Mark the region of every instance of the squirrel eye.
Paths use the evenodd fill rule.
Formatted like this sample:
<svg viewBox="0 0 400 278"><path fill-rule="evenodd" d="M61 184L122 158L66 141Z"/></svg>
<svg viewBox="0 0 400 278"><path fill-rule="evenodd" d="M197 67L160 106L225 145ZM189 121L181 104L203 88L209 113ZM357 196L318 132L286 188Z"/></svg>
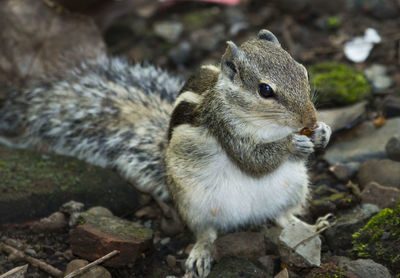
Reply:
<svg viewBox="0 0 400 278"><path fill-rule="evenodd" d="M275 94L271 86L269 85L264 83L260 83L258 88L258 92L261 97L266 98L270 98L275 97Z"/></svg>

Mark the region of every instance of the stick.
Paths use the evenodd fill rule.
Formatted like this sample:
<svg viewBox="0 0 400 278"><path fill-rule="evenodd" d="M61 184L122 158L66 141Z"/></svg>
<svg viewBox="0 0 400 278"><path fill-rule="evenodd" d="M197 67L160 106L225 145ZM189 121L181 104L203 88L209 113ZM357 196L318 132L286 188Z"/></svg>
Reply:
<svg viewBox="0 0 400 278"><path fill-rule="evenodd" d="M336 221L331 224L325 227L318 231L306 238L297 243L297 244L291 249L296 250L297 247L307 241L315 237L327 229L335 225L336 223Z"/></svg>
<svg viewBox="0 0 400 278"><path fill-rule="evenodd" d="M87 271L94 266L99 264L112 257L120 253L120 251L116 250L113 251L87 265L84 266L72 272L64 277L65 278L72 278L77 276Z"/></svg>
<svg viewBox="0 0 400 278"><path fill-rule="evenodd" d="M23 260L30 263L31 264L38 267L44 271L56 277L61 277L63 276L63 272L56 268L38 259L34 258L15 248L11 246L4 243L0 242L0 250L2 250L7 253Z"/></svg>

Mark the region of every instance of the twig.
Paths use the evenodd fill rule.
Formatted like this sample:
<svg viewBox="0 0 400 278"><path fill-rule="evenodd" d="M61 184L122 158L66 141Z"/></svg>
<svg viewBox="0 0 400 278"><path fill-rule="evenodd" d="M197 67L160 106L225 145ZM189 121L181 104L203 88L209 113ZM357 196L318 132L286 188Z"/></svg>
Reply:
<svg viewBox="0 0 400 278"><path fill-rule="evenodd" d="M63 276L63 272L56 268L38 259L34 258L15 248L11 246L4 243L0 242L0 250L1 250L7 253L23 260L30 263L31 264L38 267L44 271L56 277L61 277Z"/></svg>
<svg viewBox="0 0 400 278"><path fill-rule="evenodd" d="M336 223L336 221L334 221L334 222L318 231L306 238L297 243L293 248L293 250L296 250L298 246L311 239L315 237L327 229L335 225Z"/></svg>
<svg viewBox="0 0 400 278"><path fill-rule="evenodd" d="M72 272L64 277L65 278L72 278L77 276L87 271L94 266L95 266L116 255L120 253L120 251L116 250L113 251L87 265L84 266Z"/></svg>

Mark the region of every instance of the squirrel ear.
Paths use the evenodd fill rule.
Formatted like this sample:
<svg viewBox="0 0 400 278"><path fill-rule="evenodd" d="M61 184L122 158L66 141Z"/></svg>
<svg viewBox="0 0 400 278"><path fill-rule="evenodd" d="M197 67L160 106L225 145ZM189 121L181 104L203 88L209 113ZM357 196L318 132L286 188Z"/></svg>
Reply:
<svg viewBox="0 0 400 278"><path fill-rule="evenodd" d="M269 41L279 46L281 46L278 40L274 34L268 30L264 29L262 29L258 34L258 38L260 39Z"/></svg>
<svg viewBox="0 0 400 278"><path fill-rule="evenodd" d="M227 41L227 48L223 56L222 57L221 64L221 68L224 73L232 80L234 76L237 72L237 67L235 63L237 61L243 59L244 56L242 52L236 45L236 44L231 41Z"/></svg>

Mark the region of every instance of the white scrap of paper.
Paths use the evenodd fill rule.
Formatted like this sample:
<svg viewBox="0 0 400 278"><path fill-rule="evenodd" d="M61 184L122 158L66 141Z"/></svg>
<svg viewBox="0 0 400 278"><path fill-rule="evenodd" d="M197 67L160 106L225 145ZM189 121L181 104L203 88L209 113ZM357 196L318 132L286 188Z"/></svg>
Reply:
<svg viewBox="0 0 400 278"><path fill-rule="evenodd" d="M363 37L356 37L352 40L345 43L344 46L344 52L346 57L350 60L357 63L364 62L369 55L373 47L373 45L380 42L381 38L375 29L371 28L367 28L365 32Z"/></svg>

